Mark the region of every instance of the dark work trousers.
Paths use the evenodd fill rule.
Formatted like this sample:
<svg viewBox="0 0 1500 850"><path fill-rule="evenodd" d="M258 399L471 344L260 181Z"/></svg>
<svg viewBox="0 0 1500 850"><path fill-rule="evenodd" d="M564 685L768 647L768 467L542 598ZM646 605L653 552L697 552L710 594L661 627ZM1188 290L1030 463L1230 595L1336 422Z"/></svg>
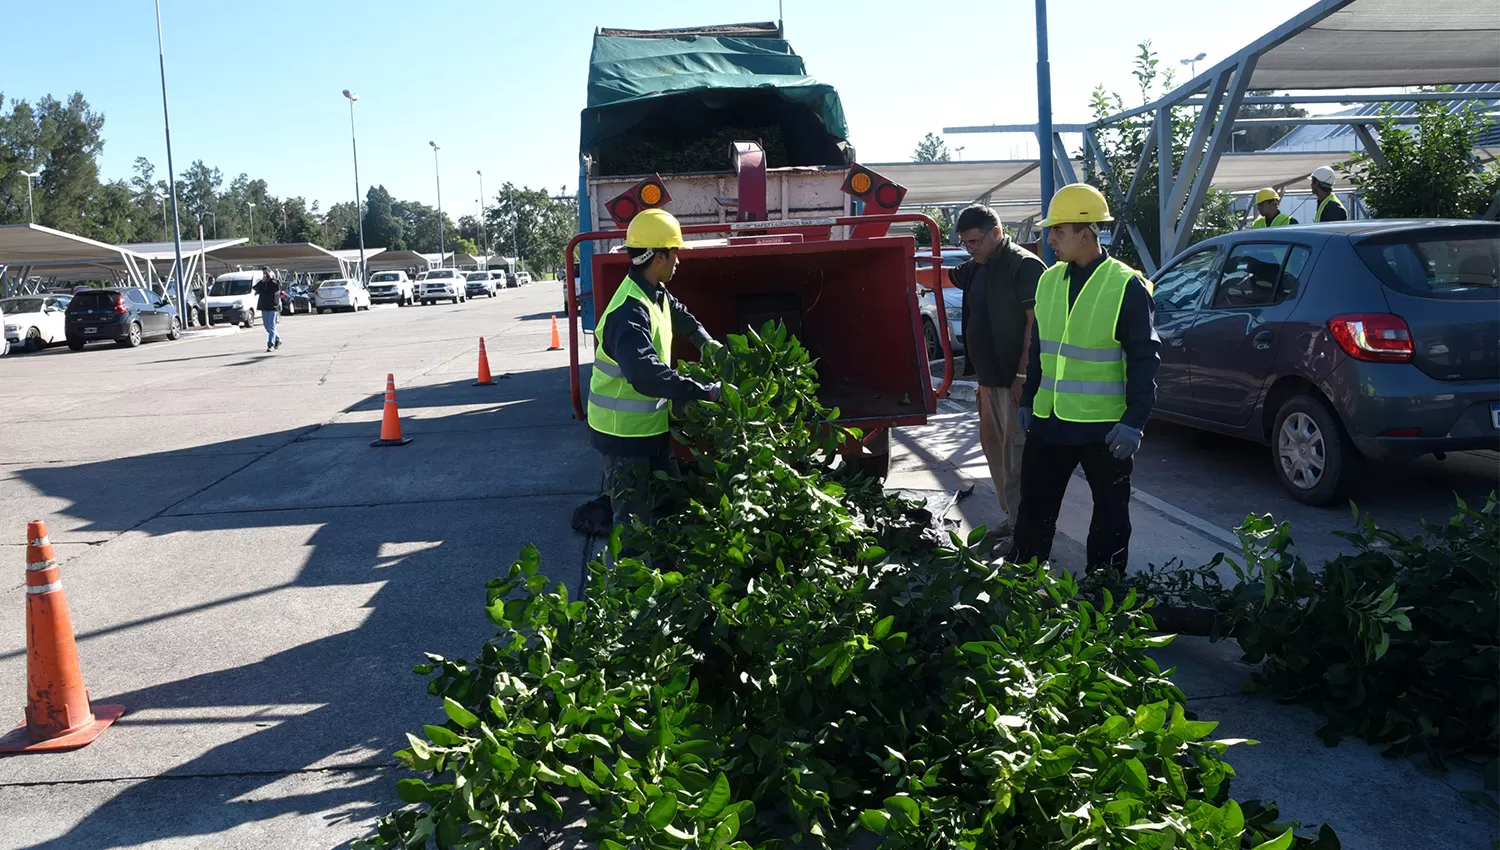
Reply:
<svg viewBox="0 0 1500 850"><path fill-rule="evenodd" d="M1021 499L1011 560L1021 562L1050 557L1061 505L1074 469L1081 464L1093 496L1093 513L1087 540L1087 571L1092 572L1106 568L1122 575L1128 560L1128 547L1131 530L1129 514L1133 460L1114 458L1104 442L1096 442L1080 445L1056 445L1037 438L1026 439L1022 465Z"/></svg>
<svg viewBox="0 0 1500 850"><path fill-rule="evenodd" d="M605 491L610 495L614 527L629 526L638 518L646 526L653 522L656 505L652 495L652 478L658 469L674 476L676 472L675 460L669 456L620 456L604 455L605 479ZM621 552L621 557L636 557L640 554L627 545ZM606 550L606 564L613 562Z"/></svg>

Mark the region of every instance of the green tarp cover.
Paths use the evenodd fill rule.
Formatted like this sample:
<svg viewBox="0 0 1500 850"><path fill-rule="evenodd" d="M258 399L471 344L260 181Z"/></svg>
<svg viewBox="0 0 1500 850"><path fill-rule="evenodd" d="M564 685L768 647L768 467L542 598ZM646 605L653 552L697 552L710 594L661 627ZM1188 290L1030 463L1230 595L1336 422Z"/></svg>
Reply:
<svg viewBox="0 0 1500 850"><path fill-rule="evenodd" d="M631 128L662 98L739 89L773 90L784 101L803 105L817 116L828 134L839 140L847 140L847 124L839 97L833 87L818 83L808 75L803 61L784 39L694 35L678 37L641 38L595 35L590 63L587 106L582 115L581 151L591 151L602 141Z"/></svg>

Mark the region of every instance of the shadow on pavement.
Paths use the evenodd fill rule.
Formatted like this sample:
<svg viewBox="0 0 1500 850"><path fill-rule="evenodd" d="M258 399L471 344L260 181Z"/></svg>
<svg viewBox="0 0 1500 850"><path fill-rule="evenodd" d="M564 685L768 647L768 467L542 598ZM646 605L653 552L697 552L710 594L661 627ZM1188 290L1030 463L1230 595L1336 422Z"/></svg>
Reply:
<svg viewBox="0 0 1500 850"><path fill-rule="evenodd" d="M166 453L77 465L24 468L15 472L44 495L72 500L66 512L98 531L138 531L104 544L113 553L73 567L78 597L99 596L134 603L132 615L77 634L85 656L110 658L108 674L89 673L95 700L123 704L130 710L105 738L62 763L0 758L0 786L59 781L81 783L106 795L68 833L32 846L54 850L92 850L217 834L287 816L337 811L337 819L366 819L396 806L389 766L407 731L443 718L412 668L426 651L470 656L493 631L482 612L482 583L500 573L525 543L536 542L553 577L579 586L584 542L568 525L573 506L597 492L598 464L580 424L570 421L564 368L519 374L496 387L472 388L469 380L400 389L401 409L422 414L403 423L414 443L398 449L372 449L383 392L350 406L334 423L216 444L218 451L261 451L260 458L133 525L99 483L128 481L130 463L184 464L184 475L217 462ZM202 671L134 690L100 687L100 681L153 671L152 653L168 655L157 666ZM141 616L157 587L184 588L172 610ZM311 774L328 779L296 786L288 779ZM12 670L25 662L10 651L0 661ZM229 782L234 794L214 793L215 782ZM186 555L167 571L156 561ZM325 846L314 832L307 846ZM112 780L154 778L132 784Z"/></svg>

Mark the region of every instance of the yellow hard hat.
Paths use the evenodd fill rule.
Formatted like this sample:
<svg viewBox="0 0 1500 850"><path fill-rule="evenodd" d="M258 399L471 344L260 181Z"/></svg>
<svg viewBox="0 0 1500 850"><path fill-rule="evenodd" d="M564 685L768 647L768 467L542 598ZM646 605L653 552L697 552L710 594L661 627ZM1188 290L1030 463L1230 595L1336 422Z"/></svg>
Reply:
<svg viewBox="0 0 1500 850"><path fill-rule="evenodd" d="M1055 193L1047 210L1047 217L1040 223L1040 227L1052 227L1059 224L1070 223L1104 223L1114 221L1104 197L1099 190L1090 185L1082 183L1065 185Z"/></svg>
<svg viewBox="0 0 1500 850"><path fill-rule="evenodd" d="M1274 189L1268 188L1263 188L1256 193L1254 201L1255 205L1268 201L1279 201L1280 197Z"/></svg>
<svg viewBox="0 0 1500 850"><path fill-rule="evenodd" d="M626 233L625 244L627 248L671 249L685 246L679 222L673 215L659 208L651 208L641 212L631 219Z"/></svg>

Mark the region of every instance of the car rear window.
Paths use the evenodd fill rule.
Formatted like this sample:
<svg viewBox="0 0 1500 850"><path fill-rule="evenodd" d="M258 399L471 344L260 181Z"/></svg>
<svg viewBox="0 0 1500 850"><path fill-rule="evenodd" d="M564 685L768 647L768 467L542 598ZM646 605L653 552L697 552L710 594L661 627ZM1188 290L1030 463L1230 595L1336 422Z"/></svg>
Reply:
<svg viewBox="0 0 1500 850"><path fill-rule="evenodd" d="M1385 238L1363 242L1355 246L1356 251L1366 265L1384 285L1403 293L1420 297L1450 300L1494 300L1500 296L1500 282L1496 279L1500 270L1500 243L1493 234L1476 232L1458 238L1428 238L1418 234L1406 239Z"/></svg>
<svg viewBox="0 0 1500 850"><path fill-rule="evenodd" d="M69 307L80 310L103 309L112 309L116 302L117 295L113 293L101 292L88 292L75 295L70 302Z"/></svg>

